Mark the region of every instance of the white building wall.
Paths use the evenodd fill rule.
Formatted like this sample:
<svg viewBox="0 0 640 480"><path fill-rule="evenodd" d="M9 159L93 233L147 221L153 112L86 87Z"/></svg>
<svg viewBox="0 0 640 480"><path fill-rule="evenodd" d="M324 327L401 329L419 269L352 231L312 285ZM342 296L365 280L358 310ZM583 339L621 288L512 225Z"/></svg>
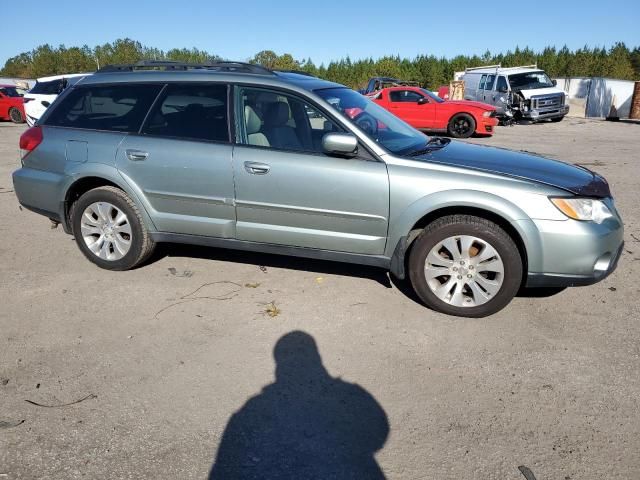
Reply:
<svg viewBox="0 0 640 480"><path fill-rule="evenodd" d="M568 93L570 109L569 116L590 117L604 118L612 114L621 118L629 118L634 85L634 81L621 80L598 77L590 78L573 77L575 78L557 78L558 86Z"/></svg>

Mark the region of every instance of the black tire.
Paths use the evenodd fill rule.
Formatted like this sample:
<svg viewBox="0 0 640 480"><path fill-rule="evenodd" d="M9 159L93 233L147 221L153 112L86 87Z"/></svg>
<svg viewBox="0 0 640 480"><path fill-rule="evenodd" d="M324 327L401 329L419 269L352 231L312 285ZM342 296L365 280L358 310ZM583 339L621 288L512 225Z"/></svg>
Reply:
<svg viewBox="0 0 640 480"><path fill-rule="evenodd" d="M100 267L109 270L121 271L131 269L145 261L154 250L155 244L149 235L138 208L131 198L125 192L115 187L105 186L93 189L85 193L73 204L70 214L72 229L77 245L88 260ZM96 202L108 202L125 213L131 229L130 246L126 254L118 260L107 260L100 258L90 250L81 233L81 220L85 209Z"/></svg>
<svg viewBox="0 0 640 480"><path fill-rule="evenodd" d="M560 116L562 117L556 117L551 119L551 122L556 123L561 122L564 118L564 116Z"/></svg>
<svg viewBox="0 0 640 480"><path fill-rule="evenodd" d="M467 138L472 136L476 129L476 123L474 119L471 115L464 113L460 113L455 115L450 119L447 130L449 135L455 138Z"/></svg>
<svg viewBox="0 0 640 480"><path fill-rule="evenodd" d="M518 249L512 238L498 225L484 218L468 215L452 215L437 219L426 227L412 243L408 261L409 276L415 292L426 305L434 310L451 315L477 318L494 314L506 306L516 294L521 286L523 275L523 263ZM428 284L424 271L426 259L431 249L444 240L455 235L470 235L478 238L490 244L498 253L503 263L504 271L502 284L496 294L485 303L476 306L462 307L452 305L438 298Z"/></svg>
<svg viewBox="0 0 640 480"><path fill-rule="evenodd" d="M17 124L24 123L25 119L22 113L18 108L13 107L9 109L9 116L12 122Z"/></svg>

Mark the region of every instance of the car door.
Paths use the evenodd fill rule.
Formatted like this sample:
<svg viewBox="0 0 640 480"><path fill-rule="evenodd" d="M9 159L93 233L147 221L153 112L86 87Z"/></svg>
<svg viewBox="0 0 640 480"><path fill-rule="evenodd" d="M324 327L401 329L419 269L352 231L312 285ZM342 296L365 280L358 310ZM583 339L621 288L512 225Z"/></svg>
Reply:
<svg viewBox="0 0 640 480"><path fill-rule="evenodd" d="M365 254L383 254L386 241L389 205L389 186L386 165L375 159L362 148L358 156L351 159L329 156L322 152L322 138L325 133L345 131L319 108L296 94L258 88L236 87L236 144L232 153L236 194L237 238L243 240L301 247Z"/></svg>
<svg viewBox="0 0 640 480"><path fill-rule="evenodd" d="M414 90L404 89L393 89L388 92L389 98L389 110L397 116L416 128L428 129L433 128L433 124L435 119L435 103L430 101L428 97Z"/></svg>
<svg viewBox="0 0 640 480"><path fill-rule="evenodd" d="M149 214L159 231L166 232L232 238L235 233L235 218L233 177L231 160L232 150L228 122L228 85L219 83L173 83L166 86L151 109L139 134L127 136L120 145L117 155L117 166L121 173L131 184L136 185L151 210Z"/></svg>
<svg viewBox="0 0 640 480"><path fill-rule="evenodd" d="M492 103L496 108L498 114L504 114L507 109L508 104L509 92L509 88L508 83L505 76L499 75L496 83L495 94L495 101Z"/></svg>

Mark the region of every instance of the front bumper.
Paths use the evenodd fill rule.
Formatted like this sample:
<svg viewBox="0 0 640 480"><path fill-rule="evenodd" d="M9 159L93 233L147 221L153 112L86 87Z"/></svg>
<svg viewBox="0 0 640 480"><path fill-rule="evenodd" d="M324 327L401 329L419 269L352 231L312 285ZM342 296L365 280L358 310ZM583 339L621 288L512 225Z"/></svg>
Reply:
<svg viewBox="0 0 640 480"><path fill-rule="evenodd" d="M561 221L533 220L540 237L541 257L537 263L538 269L530 268L527 277L526 287L558 287L591 285L604 279L615 270L623 250L623 228L621 219L615 216L606 220L601 224L571 220Z"/></svg>
<svg viewBox="0 0 640 480"><path fill-rule="evenodd" d="M532 110L527 112L523 112L523 117L527 119L534 120L538 120L562 117L568 114L569 110L569 105L563 105L556 108L549 110Z"/></svg>
<svg viewBox="0 0 640 480"><path fill-rule="evenodd" d="M495 132L495 128L499 123L499 119L496 117L483 117L479 123L476 129L476 134L487 135L491 135Z"/></svg>

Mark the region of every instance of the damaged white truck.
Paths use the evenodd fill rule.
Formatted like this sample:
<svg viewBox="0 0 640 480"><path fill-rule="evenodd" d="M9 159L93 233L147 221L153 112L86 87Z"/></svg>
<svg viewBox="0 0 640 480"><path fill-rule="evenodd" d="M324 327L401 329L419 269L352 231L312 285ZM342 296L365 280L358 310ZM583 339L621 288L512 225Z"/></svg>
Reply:
<svg viewBox="0 0 640 480"><path fill-rule="evenodd" d="M550 79L546 73L535 65L505 68L497 65L483 67L469 68L456 74L457 79L464 81L464 99L483 102L495 106L499 117L506 123L512 120L529 120L535 122L546 119L559 123L569 111L567 94L561 89L556 86L556 81Z"/></svg>

